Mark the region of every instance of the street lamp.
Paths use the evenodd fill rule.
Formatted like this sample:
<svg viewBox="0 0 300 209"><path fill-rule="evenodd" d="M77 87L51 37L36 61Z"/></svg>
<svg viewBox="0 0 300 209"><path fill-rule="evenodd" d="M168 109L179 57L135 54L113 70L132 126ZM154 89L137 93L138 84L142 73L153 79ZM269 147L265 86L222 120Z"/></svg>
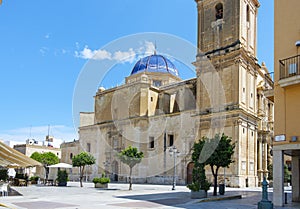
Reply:
<svg viewBox="0 0 300 209"><path fill-rule="evenodd" d="M169 148L169 153L172 158L173 155L174 159L174 170L173 179L173 183L172 190L175 190L176 182L176 157L179 156L180 153L175 146Z"/></svg>

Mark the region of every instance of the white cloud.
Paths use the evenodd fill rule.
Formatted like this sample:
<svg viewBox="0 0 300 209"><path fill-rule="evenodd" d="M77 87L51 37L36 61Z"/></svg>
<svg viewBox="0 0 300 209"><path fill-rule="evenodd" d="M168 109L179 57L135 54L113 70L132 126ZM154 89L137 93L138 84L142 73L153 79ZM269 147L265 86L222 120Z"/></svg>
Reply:
<svg viewBox="0 0 300 209"><path fill-rule="evenodd" d="M79 50L80 46L79 42L75 42L76 49Z"/></svg>
<svg viewBox="0 0 300 209"><path fill-rule="evenodd" d="M113 58L114 60L122 62L128 62L132 63L135 59L136 55L135 51L131 48L127 51L118 51L114 53Z"/></svg>
<svg viewBox="0 0 300 209"><path fill-rule="evenodd" d="M108 59L110 60L112 56L111 53L105 50L92 50L87 47L89 46L85 46L83 50L78 52L79 51L75 51L75 56L81 58L86 59L101 60Z"/></svg>
<svg viewBox="0 0 300 209"><path fill-rule="evenodd" d="M4 141L12 141L14 145L15 143L24 144L28 138L33 139L34 139L40 142L45 141L45 138L48 133L48 126L37 126L35 127L27 127L9 130L2 130L0 134L0 139ZM78 138L76 132L73 127L69 127L61 125L51 125L49 131L49 135L54 137L54 141L53 146L58 147L64 141L71 141Z"/></svg>
<svg viewBox="0 0 300 209"><path fill-rule="evenodd" d="M66 54L68 51L64 49L61 49L62 54Z"/></svg>
<svg viewBox="0 0 300 209"><path fill-rule="evenodd" d="M49 50L49 48L45 47L41 47L40 50L39 50L43 57L44 55L45 57L45 55Z"/></svg>
<svg viewBox="0 0 300 209"><path fill-rule="evenodd" d="M151 42L147 41L143 42L143 46L137 49L130 48L126 51L121 51L121 50L113 52L108 52L110 51L100 49L98 50L93 50L91 49L87 46L85 46L83 50L79 51L79 43L77 42L75 43L76 45L75 57L82 58L82 59L103 60L113 60L119 62L123 62L121 63L127 62L131 63L144 56L150 55L154 53L155 49L155 44Z"/></svg>
<svg viewBox="0 0 300 209"><path fill-rule="evenodd" d="M154 43L152 42L146 41L145 44L145 53L144 51L145 55L149 55L153 54L156 49L156 47Z"/></svg>
<svg viewBox="0 0 300 209"><path fill-rule="evenodd" d="M45 39L49 39L50 38L50 34L48 32L44 37Z"/></svg>

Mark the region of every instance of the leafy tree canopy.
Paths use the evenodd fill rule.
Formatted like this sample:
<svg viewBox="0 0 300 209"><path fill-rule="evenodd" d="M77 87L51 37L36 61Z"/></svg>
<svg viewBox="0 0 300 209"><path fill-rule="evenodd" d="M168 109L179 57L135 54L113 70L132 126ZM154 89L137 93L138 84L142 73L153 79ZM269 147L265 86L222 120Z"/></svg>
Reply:
<svg viewBox="0 0 300 209"><path fill-rule="evenodd" d="M232 160L232 156L234 153L235 144L232 143L232 141L231 137L229 137L223 134L222 133L221 139L218 133L214 138L213 140L219 140L218 146L217 147L211 156L207 159L206 164L211 165L209 166L224 167L230 167L228 166L235 161Z"/></svg>
<svg viewBox="0 0 300 209"><path fill-rule="evenodd" d="M128 148L121 151L118 155L118 156L121 161L122 162L126 164L131 168L133 168L136 164L140 163L143 157L144 157L143 152L138 152L138 149L135 147L133 147L129 146Z"/></svg>
<svg viewBox="0 0 300 209"><path fill-rule="evenodd" d="M95 160L94 156L89 153L85 152L81 152L80 154L76 155L72 158L72 164L74 167L78 167L82 166L95 164Z"/></svg>
<svg viewBox="0 0 300 209"><path fill-rule="evenodd" d="M47 152L43 153L34 152L31 156L31 158L41 163L45 166L47 166L59 163L59 159L58 156L51 152Z"/></svg>
<svg viewBox="0 0 300 209"><path fill-rule="evenodd" d="M129 147L121 151L118 155L118 157L121 161L123 163L128 165L130 169L129 178L129 190L132 190L132 170L135 165L141 162L142 158L144 157L143 152L138 152L138 149L135 147L133 147L129 146Z"/></svg>
<svg viewBox="0 0 300 209"><path fill-rule="evenodd" d="M75 155L72 159L72 165L75 167L79 167L80 179L80 186L83 187L83 183L82 183L84 172L85 167L86 165L90 165L95 164L96 160L94 156L91 154L87 152L82 152L77 155Z"/></svg>

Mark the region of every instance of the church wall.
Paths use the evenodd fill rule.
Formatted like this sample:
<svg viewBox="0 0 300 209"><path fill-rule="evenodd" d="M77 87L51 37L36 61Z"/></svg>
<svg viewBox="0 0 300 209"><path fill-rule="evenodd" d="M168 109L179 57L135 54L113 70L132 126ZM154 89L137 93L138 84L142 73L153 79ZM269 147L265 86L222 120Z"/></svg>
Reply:
<svg viewBox="0 0 300 209"><path fill-rule="evenodd" d="M123 182L128 181L128 175L129 171L126 165L123 165L116 157L116 153L130 145L137 147L140 151L144 152L144 158L141 163L134 167L133 172L134 182L145 183L152 183L171 184L173 175L174 158L169 155L169 146L176 146L180 152L180 156L177 157L177 162L178 184L185 184L186 178L186 164L179 163L185 161L185 157L190 151L191 146L194 141L195 134L193 134L194 126L191 125L195 119L191 117L191 113L185 113L171 116L171 120L165 118L165 115L150 118L148 122L144 120L137 119L134 127L128 121L118 125L114 124L98 125L91 127L85 127L80 129L80 140L83 147L90 142L90 151L96 158L96 165L88 169L89 180L98 175L99 176L103 171L104 166L102 165L105 161L110 162L106 169L111 176L113 174L112 161L118 161L118 170L114 171L118 174L118 181ZM137 132L133 135L129 135L129 129L139 128L146 131ZM154 137L154 147L150 148L150 137ZM120 141L117 143L113 142L116 139ZM171 143L170 135L174 139ZM120 134L120 130L121 128L124 133Z"/></svg>
<svg viewBox="0 0 300 209"><path fill-rule="evenodd" d="M99 123L112 120L112 101L113 93L115 92L109 92L109 93L97 95L95 97L95 123ZM113 111L117 111L117 109L113 109Z"/></svg>
<svg viewBox="0 0 300 209"><path fill-rule="evenodd" d="M257 10L251 0L241 0L240 3L240 39L242 44L246 47L249 52L255 55L256 55L256 33L257 23L256 16ZM248 9L247 11L247 7L248 5Z"/></svg>
<svg viewBox="0 0 300 209"><path fill-rule="evenodd" d="M249 125L246 121L228 116L225 125L223 132L227 135L232 137L232 141L236 144L235 151L233 156L234 162L227 168L225 170L226 185L233 187L245 187L247 186L252 187L257 186L257 174L256 165L257 161L256 156L256 139L257 132L256 134L255 126ZM212 135L213 137L215 133L211 134L210 133L215 131L209 129L202 126L200 129L200 136L207 136ZM224 168L220 168L219 173L218 182L224 182ZM211 169L208 165L206 168L206 173L210 181L213 182L213 177L211 173Z"/></svg>
<svg viewBox="0 0 300 209"><path fill-rule="evenodd" d="M253 68L250 66L246 67L244 64L240 64L242 65L239 65L239 90L238 88L239 94L239 105L247 111L253 114L256 114L256 102L257 104L256 97L257 94L256 87L257 84L256 77L253 73Z"/></svg>
<svg viewBox="0 0 300 209"><path fill-rule="evenodd" d="M62 144L61 143L60 149L61 147L61 158L60 162L71 164L72 164L72 157L78 154L83 150L81 145L79 142L79 140L71 142L66 142ZM72 181L78 180L79 178L79 169L76 167L75 166L69 174L69 179Z"/></svg>
<svg viewBox="0 0 300 209"><path fill-rule="evenodd" d="M155 115L156 110L158 103L158 94L159 96L158 92L150 90L148 90L148 96L149 94L147 101L148 99L148 116L152 116Z"/></svg>
<svg viewBox="0 0 300 209"><path fill-rule="evenodd" d="M217 0L205 1L201 2L201 5L203 2L203 10L201 7L201 12L205 18L199 20L202 27L201 27L199 35L201 34L201 42L200 47L201 51L207 52L217 48L224 47L236 41L237 41L238 37L236 36L238 28L234 23L238 22L238 15L233 17L232 12L234 11L234 7L237 1L229 0L220 1ZM224 24L222 30L222 35L223 36L219 37L214 27L213 27L216 23L216 11L215 7L219 2L223 3L223 18Z"/></svg>
<svg viewBox="0 0 300 209"><path fill-rule="evenodd" d="M93 112L80 112L80 123L79 125L80 127L84 126L93 125L95 121L95 116Z"/></svg>

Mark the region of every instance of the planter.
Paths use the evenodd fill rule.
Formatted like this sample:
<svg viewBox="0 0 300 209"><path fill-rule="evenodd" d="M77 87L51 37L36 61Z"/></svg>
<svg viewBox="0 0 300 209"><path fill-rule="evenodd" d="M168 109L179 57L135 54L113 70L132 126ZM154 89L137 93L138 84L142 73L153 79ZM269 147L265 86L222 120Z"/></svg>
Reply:
<svg viewBox="0 0 300 209"><path fill-rule="evenodd" d="M207 198L207 191L203 190L199 190L201 191L191 191L191 199L196 199Z"/></svg>
<svg viewBox="0 0 300 209"><path fill-rule="evenodd" d="M98 183L94 184L95 186L95 188L103 188L107 189L108 188L108 184L107 183L105 184Z"/></svg>
<svg viewBox="0 0 300 209"><path fill-rule="evenodd" d="M60 182L59 181L58 186L67 186L67 182Z"/></svg>

